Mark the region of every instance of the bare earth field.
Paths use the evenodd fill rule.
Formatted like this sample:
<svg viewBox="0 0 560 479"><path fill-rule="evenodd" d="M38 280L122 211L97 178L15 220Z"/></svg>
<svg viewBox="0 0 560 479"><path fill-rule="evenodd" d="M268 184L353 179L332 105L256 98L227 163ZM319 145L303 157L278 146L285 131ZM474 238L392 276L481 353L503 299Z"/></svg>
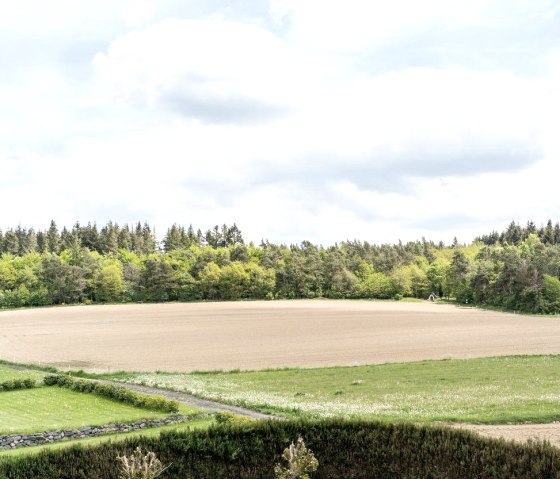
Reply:
<svg viewBox="0 0 560 479"><path fill-rule="evenodd" d="M101 372L119 370L151 371L158 370L173 371L251 369L282 367L313 367L411 361L424 359L465 358L503 355L560 353L560 322L557 318L533 317L427 303L315 300L304 301L193 303L76 306L6 311L0 313L0 359Z"/></svg>
<svg viewBox="0 0 560 479"><path fill-rule="evenodd" d="M560 423L551 423L549 424L526 424L504 425L451 425L454 427L471 430L476 432L484 436L496 438L502 438L509 441L523 442L531 440L546 440L556 447L560 447Z"/></svg>

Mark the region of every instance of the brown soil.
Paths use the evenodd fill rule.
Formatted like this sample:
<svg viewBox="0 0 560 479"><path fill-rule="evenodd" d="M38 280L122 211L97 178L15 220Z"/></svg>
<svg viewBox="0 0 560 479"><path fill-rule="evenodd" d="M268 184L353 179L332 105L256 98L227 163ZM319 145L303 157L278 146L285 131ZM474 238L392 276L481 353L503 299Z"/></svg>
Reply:
<svg viewBox="0 0 560 479"><path fill-rule="evenodd" d="M463 358L518 354L544 354L560 352L560 320L552 318L524 316L427 303L316 300L298 301L76 306L7 311L0 312L0 358L12 361L48 364L60 367L98 371L130 370L145 371L163 370L172 371L254 369L291 366L310 367L383 363L426 359Z"/></svg>
<svg viewBox="0 0 560 479"><path fill-rule="evenodd" d="M551 423L549 424L532 424L510 425L453 425L455 427L472 430L484 436L498 438L520 442L525 442L529 440L548 441L554 446L560 447L560 423Z"/></svg>

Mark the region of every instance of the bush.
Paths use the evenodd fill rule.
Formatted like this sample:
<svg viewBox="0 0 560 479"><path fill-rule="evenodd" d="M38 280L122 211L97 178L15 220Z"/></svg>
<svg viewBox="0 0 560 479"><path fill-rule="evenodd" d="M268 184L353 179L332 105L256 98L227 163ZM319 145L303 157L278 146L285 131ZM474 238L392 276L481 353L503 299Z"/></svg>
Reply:
<svg viewBox="0 0 560 479"><path fill-rule="evenodd" d="M137 447L133 454L129 456L117 456L117 460L119 464L120 475L119 476L120 479L154 479L160 476L167 469L156 456L155 452L149 452L143 453L141 448Z"/></svg>
<svg viewBox="0 0 560 479"><path fill-rule="evenodd" d="M29 378L23 379L16 379L7 381L0 383L0 390L5 391L25 389L30 389L36 387L36 380Z"/></svg>
<svg viewBox="0 0 560 479"><path fill-rule="evenodd" d="M255 421L249 417L241 416L227 412L221 412L214 415L215 419L218 424L223 425L229 425L249 423Z"/></svg>
<svg viewBox="0 0 560 479"><path fill-rule="evenodd" d="M169 400L161 396L155 396L137 393L124 387L113 384L103 383L81 379L75 379L67 375L62 374L45 376L44 381L44 385L64 387L78 392L95 394L101 396L138 407L146 409L161 411L171 413L179 413L179 404L177 401Z"/></svg>
<svg viewBox="0 0 560 479"><path fill-rule="evenodd" d="M274 471L276 475L276 479L310 479L309 473L315 472L318 467L318 462L313 453L305 445L303 439L299 437L296 445L292 442L290 446L284 450L282 457L287 464L285 467L280 464L276 464Z"/></svg>

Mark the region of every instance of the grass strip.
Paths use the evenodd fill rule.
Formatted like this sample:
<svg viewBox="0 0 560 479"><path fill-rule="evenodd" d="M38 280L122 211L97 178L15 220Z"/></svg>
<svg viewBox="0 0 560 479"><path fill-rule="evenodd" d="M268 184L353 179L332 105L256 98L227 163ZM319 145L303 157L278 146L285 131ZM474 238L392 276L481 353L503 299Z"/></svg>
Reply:
<svg viewBox="0 0 560 479"><path fill-rule="evenodd" d="M42 387L33 389L10 391L0 393L0 434L33 433L61 429L75 429L90 426L98 426L118 422L123 423L132 422L142 419L162 418L168 414L143 409L124 404L105 398L89 394L84 394L66 389L55 387ZM187 408L185 415L193 412L196 408Z"/></svg>
<svg viewBox="0 0 560 479"><path fill-rule="evenodd" d="M37 381L41 381L46 374L40 371L26 369L25 366L8 365L0 362L0 383L3 383L9 381L31 379Z"/></svg>

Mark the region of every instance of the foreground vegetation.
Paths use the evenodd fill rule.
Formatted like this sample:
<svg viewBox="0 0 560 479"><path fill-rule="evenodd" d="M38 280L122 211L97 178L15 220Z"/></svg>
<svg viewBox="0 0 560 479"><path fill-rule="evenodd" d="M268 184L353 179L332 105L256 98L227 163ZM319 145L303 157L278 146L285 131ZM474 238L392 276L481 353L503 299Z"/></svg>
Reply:
<svg viewBox="0 0 560 479"><path fill-rule="evenodd" d="M431 293L461 302L535 313L560 313L560 224L537 228L531 222L523 229L513 222L505 232L486 235L469 245L435 243L425 240L393 245L378 245L357 241L348 241L326 248L305 241L298 245L277 245L264 240L259 246L245 244L238 228L225 226L202 233L173 224L159 245L150 226L123 227L110 223L99 230L95 225L77 226L59 232L54 221L48 231L38 232L19 227L0 234L0 308L89 302L172 301L301 298L401 298L407 296L426 299Z"/></svg>
<svg viewBox="0 0 560 479"><path fill-rule="evenodd" d="M31 456L13 457L0 460L0 478L13 479L33 477L37 479L91 477L106 479L118 477L116 457L131 454L136 447L155 452L162 463L169 466L161 478L230 479L265 479L274 477L274 469L286 445L301 436L317 458L319 467L312 477L318 479L345 477L360 479L379 477L435 478L494 477L549 479L560 477L560 451L544 444L536 443L523 445L482 438L466 431L419 427L407 424L394 424L336 421L294 422L283 421L261 422L233 427L218 427L203 431L165 433L158 438L135 438L122 442L105 444L92 448L67 448Z"/></svg>
<svg viewBox="0 0 560 479"><path fill-rule="evenodd" d="M0 383L8 381L30 379L34 381L41 381L46 374L46 373L39 371L31 370L21 367L21 369L14 369L20 366L11 366L4 364L0 363Z"/></svg>
<svg viewBox="0 0 560 479"><path fill-rule="evenodd" d="M542 423L560 420L560 355L548 356L523 356L434 361L366 366L307 369L292 369L238 372L187 373L120 373L107 376L124 381L188 392L202 397L228 402L282 415L309 417L328 417L337 416L388 421L492 423Z"/></svg>

